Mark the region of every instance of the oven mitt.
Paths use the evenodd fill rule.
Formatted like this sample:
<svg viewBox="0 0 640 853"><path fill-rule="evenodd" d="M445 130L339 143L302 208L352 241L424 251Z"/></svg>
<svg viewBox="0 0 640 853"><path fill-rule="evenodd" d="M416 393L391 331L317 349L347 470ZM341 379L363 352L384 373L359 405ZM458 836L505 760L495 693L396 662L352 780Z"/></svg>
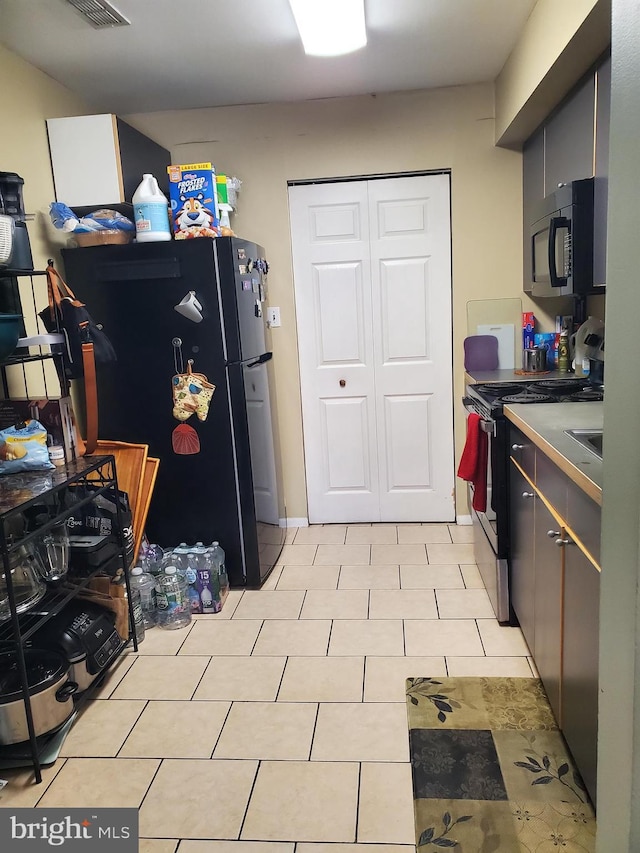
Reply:
<svg viewBox="0 0 640 853"><path fill-rule="evenodd" d="M199 421L205 421L207 417L210 403L215 387L203 374L193 373L189 363L187 374L175 374L172 381L173 393L173 416L180 421L185 421L195 413Z"/></svg>

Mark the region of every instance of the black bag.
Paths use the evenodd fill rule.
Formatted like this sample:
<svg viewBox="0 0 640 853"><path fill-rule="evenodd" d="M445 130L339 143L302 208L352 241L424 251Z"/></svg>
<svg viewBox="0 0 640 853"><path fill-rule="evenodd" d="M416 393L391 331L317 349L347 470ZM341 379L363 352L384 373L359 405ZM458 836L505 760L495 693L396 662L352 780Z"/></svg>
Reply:
<svg viewBox="0 0 640 853"><path fill-rule="evenodd" d="M67 379L81 378L85 373L82 348L83 344L93 344L93 352L96 366L116 361L116 353L109 339L100 326L95 324L84 303L78 300L49 260L47 270L49 305L39 315L48 332L62 332L66 339L65 375Z"/></svg>

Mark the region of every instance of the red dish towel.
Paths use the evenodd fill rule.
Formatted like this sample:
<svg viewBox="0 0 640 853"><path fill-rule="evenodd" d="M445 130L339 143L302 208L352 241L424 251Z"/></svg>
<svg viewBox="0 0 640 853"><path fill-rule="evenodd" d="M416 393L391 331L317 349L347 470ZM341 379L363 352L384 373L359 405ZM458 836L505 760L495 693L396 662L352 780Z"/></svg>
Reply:
<svg viewBox="0 0 640 853"><path fill-rule="evenodd" d="M475 413L470 413L467 420L467 434L465 446L461 457L457 473L458 477L473 484L474 488L474 495L472 505L477 512L485 512L487 501L487 473L488 439L487 434L481 430L481 417Z"/></svg>

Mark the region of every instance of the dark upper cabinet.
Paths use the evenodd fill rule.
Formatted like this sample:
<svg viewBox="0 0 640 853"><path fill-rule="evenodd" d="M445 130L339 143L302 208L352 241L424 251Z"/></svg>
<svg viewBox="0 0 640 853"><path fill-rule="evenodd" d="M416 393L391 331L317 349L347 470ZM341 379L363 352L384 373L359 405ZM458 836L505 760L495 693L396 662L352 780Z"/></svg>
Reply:
<svg viewBox="0 0 640 853"><path fill-rule="evenodd" d="M598 69L596 73L596 126L594 208L594 285L604 285L606 281L606 257L608 182L609 138L611 86L611 61L609 57Z"/></svg>
<svg viewBox="0 0 640 853"><path fill-rule="evenodd" d="M532 249L528 226L531 221L531 209L544 198L544 130L541 129L526 141L523 151L523 200L525 229L524 230L524 266L523 289L529 293L532 289L532 281L530 273Z"/></svg>
<svg viewBox="0 0 640 853"><path fill-rule="evenodd" d="M592 177L594 173L594 120L595 98L595 78L592 74L560 108L544 127L545 149L544 153L545 169L544 196L549 195L561 184L565 184L575 180Z"/></svg>
<svg viewBox="0 0 640 853"><path fill-rule="evenodd" d="M594 199L594 288L603 287L606 281L607 185L609 150L609 126L611 63L608 57L576 89L526 142L523 147L523 218L524 234L523 257L523 288L527 293L532 291L530 229L532 221L530 211L540 200L549 195L561 184L595 176Z"/></svg>

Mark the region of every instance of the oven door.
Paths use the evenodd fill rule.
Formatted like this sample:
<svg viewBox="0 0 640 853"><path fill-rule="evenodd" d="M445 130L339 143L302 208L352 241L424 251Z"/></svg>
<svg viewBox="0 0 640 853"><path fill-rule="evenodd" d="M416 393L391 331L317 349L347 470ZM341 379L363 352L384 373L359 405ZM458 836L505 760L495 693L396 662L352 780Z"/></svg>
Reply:
<svg viewBox="0 0 640 853"><path fill-rule="evenodd" d="M487 434L488 440L487 501L485 512L479 512L472 507L474 492L473 484L469 483L469 505L472 516L474 557L498 621L502 623L509 623L511 615L509 601L507 547L506 536L507 520L506 485L503 460L505 448L503 440L506 426L502 417L496 420L484 418L481 423L481 429Z"/></svg>

